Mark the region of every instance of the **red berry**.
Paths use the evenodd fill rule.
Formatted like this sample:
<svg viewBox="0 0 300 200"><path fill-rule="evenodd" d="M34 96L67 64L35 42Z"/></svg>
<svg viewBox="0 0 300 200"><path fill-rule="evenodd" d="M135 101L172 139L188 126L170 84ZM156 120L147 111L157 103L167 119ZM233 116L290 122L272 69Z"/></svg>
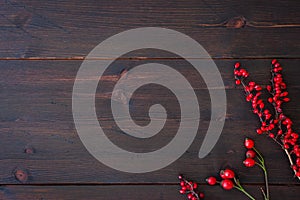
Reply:
<svg viewBox="0 0 300 200"><path fill-rule="evenodd" d="M271 96L269 99L268 97L268 102L271 103L273 102L273 98Z"/></svg>
<svg viewBox="0 0 300 200"><path fill-rule="evenodd" d="M300 136L296 133L292 133L291 136L296 139L300 138L298 137Z"/></svg>
<svg viewBox="0 0 300 200"><path fill-rule="evenodd" d="M193 189L196 189L198 187L197 183L193 183Z"/></svg>
<svg viewBox="0 0 300 200"><path fill-rule="evenodd" d="M229 169L225 169L223 172L223 173L225 177L225 178L229 179L233 179L235 177L235 173L233 171Z"/></svg>
<svg viewBox="0 0 300 200"><path fill-rule="evenodd" d="M269 136L270 138L274 138L276 136L272 133L270 133Z"/></svg>
<svg viewBox="0 0 300 200"><path fill-rule="evenodd" d="M210 185L215 185L216 183L216 178L214 177L210 177L206 179L206 182Z"/></svg>
<svg viewBox="0 0 300 200"><path fill-rule="evenodd" d="M188 199L192 199L193 195L193 194L190 193L187 195Z"/></svg>
<svg viewBox="0 0 300 200"><path fill-rule="evenodd" d="M256 155L255 151L252 150L248 150L246 153L246 157L249 158L254 158Z"/></svg>
<svg viewBox="0 0 300 200"><path fill-rule="evenodd" d="M220 176L222 179L226 179L225 175L224 174L222 169L220 172Z"/></svg>
<svg viewBox="0 0 300 200"><path fill-rule="evenodd" d="M287 98L287 97L282 100L285 102L289 102L290 100L290 98Z"/></svg>
<svg viewBox="0 0 300 200"><path fill-rule="evenodd" d="M241 83L242 82L238 79L235 81L236 85L240 85Z"/></svg>
<svg viewBox="0 0 300 200"><path fill-rule="evenodd" d="M221 182L221 186L226 190L231 190L234 186L233 182L231 180L227 179L226 179Z"/></svg>
<svg viewBox="0 0 300 200"><path fill-rule="evenodd" d="M247 167L253 167L255 164L255 160L251 158L246 158L243 162L243 164Z"/></svg>
<svg viewBox="0 0 300 200"><path fill-rule="evenodd" d="M251 81L250 83L249 81L249 86L255 86L257 84L255 82Z"/></svg>
<svg viewBox="0 0 300 200"><path fill-rule="evenodd" d="M246 138L244 142L244 146L248 149L252 149L254 146L254 141L252 139Z"/></svg>
<svg viewBox="0 0 300 200"><path fill-rule="evenodd" d="M205 193L199 193L199 197L203 199L205 195L203 194Z"/></svg>
<svg viewBox="0 0 300 200"><path fill-rule="evenodd" d="M178 191L182 194L186 194L184 193L187 191L183 190Z"/></svg>
<svg viewBox="0 0 300 200"><path fill-rule="evenodd" d="M286 119L286 116L285 115L281 113L279 116L279 119L282 120Z"/></svg>
<svg viewBox="0 0 300 200"><path fill-rule="evenodd" d="M236 64L235 62L235 67L236 69L240 67L240 63L238 61Z"/></svg>
<svg viewBox="0 0 300 200"><path fill-rule="evenodd" d="M256 130L257 134L262 134L264 132L260 129L258 129Z"/></svg>
<svg viewBox="0 0 300 200"><path fill-rule="evenodd" d="M270 125L269 123L268 130L272 130L276 127L275 126L272 122Z"/></svg>
<svg viewBox="0 0 300 200"><path fill-rule="evenodd" d="M299 168L295 165L293 165L292 168L293 170L297 170Z"/></svg>
<svg viewBox="0 0 300 200"><path fill-rule="evenodd" d="M265 105L263 104L265 103L260 103L259 106L262 110L263 109Z"/></svg>
<svg viewBox="0 0 300 200"><path fill-rule="evenodd" d="M284 144L284 148L287 149L289 149L289 145L288 144Z"/></svg>
<svg viewBox="0 0 300 200"><path fill-rule="evenodd" d="M292 124L292 121L288 118L286 118L284 122L287 124Z"/></svg>
<svg viewBox="0 0 300 200"><path fill-rule="evenodd" d="M258 85L257 84L254 88L258 91L261 91L262 89L262 87Z"/></svg>
<svg viewBox="0 0 300 200"><path fill-rule="evenodd" d="M275 59L272 60L272 65L276 64L277 62L277 60Z"/></svg>

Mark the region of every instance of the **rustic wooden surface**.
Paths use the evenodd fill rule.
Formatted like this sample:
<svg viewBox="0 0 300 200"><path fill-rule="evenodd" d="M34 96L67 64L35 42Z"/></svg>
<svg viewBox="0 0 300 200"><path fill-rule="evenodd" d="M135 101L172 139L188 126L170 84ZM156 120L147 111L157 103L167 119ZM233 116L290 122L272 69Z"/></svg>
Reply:
<svg viewBox="0 0 300 200"><path fill-rule="evenodd" d="M264 184L259 168L247 169L241 165L244 155L242 143L245 136L252 136L265 155L269 169L272 199L299 199L300 191L300 182L295 180L289 167L287 159L279 147L267 138L255 135L254 131L258 123L257 118L251 114L249 105L244 101L242 90L233 85L232 66L237 61L241 61L248 69L255 81L263 85L268 83L270 62L271 58L278 58L284 67L284 73L292 101L284 107L288 115L293 119L298 133L300 124L300 84L299 80L300 46L299 38L300 30L300 1L242 1L198 0L186 1L182 0L166 1L158 0L130 1L89 0L85 1L73 0L46 1L30 0L0 0L0 153L0 200L21 199L155 199L185 199L178 192L177 175L182 172L188 177L199 182L208 199L247 199L238 192L228 192L216 187L209 187L204 184L204 180L207 176L215 174L222 167L231 167L237 170L242 181L257 198L261 198L259 188ZM84 147L77 134L72 117L72 89L77 71L86 55L100 42L117 33L133 28L150 26L170 28L185 33L200 43L214 59L224 81L228 102L225 126L220 139L211 153L203 160L198 159L197 155L210 119L210 101L208 92L204 81L186 61L174 54L153 50L144 50L131 52L116 60L106 72L97 91L97 114L101 125L110 139L124 149L137 152L150 151L161 147L170 141L176 132L180 115L176 98L168 90L155 86L150 87L134 95L132 99L133 105L131 112L134 120L139 124L149 123L148 110L153 103L160 103L168 109L168 120L164 129L155 137L145 140L134 139L120 133L109 109L111 91L118 80L122 71L144 63L157 62L171 66L179 71L189 80L197 95L201 112L200 126L196 139L188 150L179 160L167 167L155 172L134 175L113 170L100 163L91 156ZM103 55L96 59L116 59L111 55ZM200 58L189 55L194 59Z"/></svg>

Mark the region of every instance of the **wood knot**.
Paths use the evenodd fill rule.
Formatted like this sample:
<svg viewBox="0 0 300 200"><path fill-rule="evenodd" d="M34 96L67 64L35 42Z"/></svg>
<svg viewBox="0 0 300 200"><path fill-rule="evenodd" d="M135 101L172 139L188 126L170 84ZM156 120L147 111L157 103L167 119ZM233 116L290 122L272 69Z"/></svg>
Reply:
<svg viewBox="0 0 300 200"><path fill-rule="evenodd" d="M35 149L31 146L26 146L24 150L24 153L28 154L32 154L35 153Z"/></svg>
<svg viewBox="0 0 300 200"><path fill-rule="evenodd" d="M14 171L14 175L17 180L22 183L25 183L28 179L28 173L25 171L27 170L17 169Z"/></svg>
<svg viewBox="0 0 300 200"><path fill-rule="evenodd" d="M229 28L235 28L237 29L245 27L246 23L246 19L242 16L237 16L239 17L234 17L228 20L225 24L226 27Z"/></svg>

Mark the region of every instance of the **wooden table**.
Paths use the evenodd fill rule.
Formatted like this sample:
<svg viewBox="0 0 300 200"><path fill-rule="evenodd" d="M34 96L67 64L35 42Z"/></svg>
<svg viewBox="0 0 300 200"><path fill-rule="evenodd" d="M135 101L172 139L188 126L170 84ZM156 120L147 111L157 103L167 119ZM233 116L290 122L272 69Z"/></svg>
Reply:
<svg viewBox="0 0 300 200"><path fill-rule="evenodd" d="M237 171L246 188L260 200L261 196L259 188L263 186L263 178L259 168L247 169L242 164L245 150L242 144L245 137L250 136L256 140L257 146L265 155L269 173L271 199L300 199L300 182L294 179L286 157L280 148L268 138L254 134L259 120L251 113L250 106L244 100L242 89L234 85L232 72L234 63L239 61L248 68L253 80L265 86L268 82L271 59L278 58L284 67L284 74L292 101L284 106L287 114L293 119L297 131L300 124L299 84L300 42L300 1L255 1L183 0L167 1L159 0L129 1L63 0L0 0L0 130L0 199L9 200L62 199L66 200L83 199L186 199L179 192L177 175L181 173L200 183L200 191L204 191L207 199L246 199L239 191L225 191L218 187L206 186L204 180L207 176L214 175L223 167L231 167ZM172 66L186 76L194 88L199 100L201 113L200 126L196 138L188 150L177 161L162 169L150 173L134 174L117 171L102 164L90 155L80 140L74 125L72 114L72 90L76 74L85 57L94 47L107 38L123 31L141 27L160 27L172 29L186 34L202 45L215 61L224 81L228 103L225 125L220 139L211 153L204 159L198 159L198 152L210 120L210 100L206 86L202 79L184 59L172 53L150 49L131 52L120 57L113 63L103 77L103 87L98 89L96 103L98 119L106 132L115 143L131 151L150 151L164 145L174 137L180 118L176 98L168 90L156 86L136 94L132 98L132 116L141 126L149 123L148 109L154 103L159 102L167 108L169 113L169 121L160 134L148 140L136 140L125 135L116 125L109 109L111 92L123 71L144 63L155 62ZM116 59L109 54L98 59Z"/></svg>

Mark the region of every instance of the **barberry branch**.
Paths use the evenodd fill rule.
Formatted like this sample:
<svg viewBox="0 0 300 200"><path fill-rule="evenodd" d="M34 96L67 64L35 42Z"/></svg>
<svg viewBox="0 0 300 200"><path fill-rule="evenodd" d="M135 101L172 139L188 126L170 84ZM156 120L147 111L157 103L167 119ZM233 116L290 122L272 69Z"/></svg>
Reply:
<svg viewBox="0 0 300 200"><path fill-rule="evenodd" d="M282 71L283 69L277 60L273 59L271 66L271 77L270 84L266 87L271 97L268 98L268 103L273 107L274 115L270 110L266 108L265 104L260 97L262 93L262 87L254 82L253 81L245 82L249 74L246 70L240 67L240 63L236 63L234 71L235 81L236 85L242 85L244 89L247 101L252 103L253 112L258 116L261 124L261 127L256 130L257 134L265 134L271 138L277 144L282 148L287 156L292 169L296 177L300 180L300 155L299 138L299 134L292 129L293 121L285 115L282 108L282 104L291 101L288 97L288 93L286 90L286 85L283 80Z"/></svg>

